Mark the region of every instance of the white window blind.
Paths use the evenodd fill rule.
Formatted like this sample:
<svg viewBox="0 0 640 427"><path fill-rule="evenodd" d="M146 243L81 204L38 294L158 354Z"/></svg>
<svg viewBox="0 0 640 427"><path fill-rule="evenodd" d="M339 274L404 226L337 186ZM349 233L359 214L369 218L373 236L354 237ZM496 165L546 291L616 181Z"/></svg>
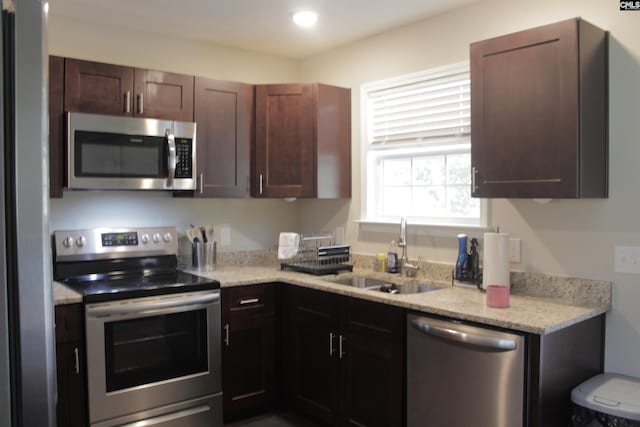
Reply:
<svg viewBox="0 0 640 427"><path fill-rule="evenodd" d="M470 87L469 62L464 62L395 78L363 85L363 116L366 128L364 151L365 178L363 184L364 201L362 218L366 221L383 222L396 222L400 216L407 216L415 223L434 225L456 225L479 226L486 224L486 204L481 200L471 198L470 123Z"/></svg>
<svg viewBox="0 0 640 427"><path fill-rule="evenodd" d="M432 70L394 81L390 80L383 82L379 88L371 86L367 92L368 102L368 140L370 144L377 145L392 143L435 142L445 139L457 139L470 134L470 94L469 63L465 62Z"/></svg>

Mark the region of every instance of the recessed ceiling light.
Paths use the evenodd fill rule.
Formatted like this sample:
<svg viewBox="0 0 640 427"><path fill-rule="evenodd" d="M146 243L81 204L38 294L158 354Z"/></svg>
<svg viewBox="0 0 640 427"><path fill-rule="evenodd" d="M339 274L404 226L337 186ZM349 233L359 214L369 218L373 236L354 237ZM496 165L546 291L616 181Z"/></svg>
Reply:
<svg viewBox="0 0 640 427"><path fill-rule="evenodd" d="M297 25L303 27L310 27L314 25L317 20L318 16L315 12L307 11L302 11L294 14L293 17L293 22Z"/></svg>

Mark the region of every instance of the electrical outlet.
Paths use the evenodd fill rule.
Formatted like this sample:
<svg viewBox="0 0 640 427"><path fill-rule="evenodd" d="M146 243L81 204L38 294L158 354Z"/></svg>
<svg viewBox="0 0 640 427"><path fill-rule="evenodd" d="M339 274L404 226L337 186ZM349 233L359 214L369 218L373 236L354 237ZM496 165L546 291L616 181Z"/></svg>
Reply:
<svg viewBox="0 0 640 427"><path fill-rule="evenodd" d="M231 230L229 225L220 225L218 228L220 245L223 246L230 246L231 244Z"/></svg>
<svg viewBox="0 0 640 427"><path fill-rule="evenodd" d="M510 248L510 262L513 263L520 263L521 261L521 239L517 238L510 238L509 244Z"/></svg>
<svg viewBox="0 0 640 427"><path fill-rule="evenodd" d="M619 273L640 274L640 247L615 246L614 263L614 268L615 272Z"/></svg>

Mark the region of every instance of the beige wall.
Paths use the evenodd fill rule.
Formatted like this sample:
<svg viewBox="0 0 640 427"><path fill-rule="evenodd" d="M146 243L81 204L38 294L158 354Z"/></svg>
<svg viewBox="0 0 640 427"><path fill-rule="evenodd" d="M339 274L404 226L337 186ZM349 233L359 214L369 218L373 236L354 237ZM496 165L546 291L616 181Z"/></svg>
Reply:
<svg viewBox="0 0 640 427"><path fill-rule="evenodd" d="M485 0L462 9L380 35L298 62L276 57L161 36L81 23L53 15L50 21L50 53L60 55L249 82L319 81L351 87L353 96L353 196L351 200L293 202L254 200L193 200L173 199L164 193L73 193L51 203L51 229L104 225L144 225L201 223L231 224L233 249L248 249L273 246L277 239L277 233L284 230L319 231L346 227L346 238L357 252L372 253L387 250L389 240L396 238L397 226L381 230L363 229L355 223L360 214L360 84L468 59L468 44L477 40L577 16L581 17L611 32L610 55L610 198L602 200L555 200L545 206L529 200L494 200L490 202L490 223L522 239L522 263L514 265L514 269L610 280L614 282L614 307L607 319L606 370L640 376L637 356L640 352L640 276L613 273L613 254L615 245L640 246L640 226L638 222L640 170L637 166L640 155L640 29L638 13L618 11L618 1L585 0L518 2ZM426 259L454 263L456 229L437 232L427 228L410 227L409 253L412 258L421 255Z"/></svg>
<svg viewBox="0 0 640 427"><path fill-rule="evenodd" d="M619 12L617 1L587 0L518 2L498 0L485 0L446 14L383 34L304 60L301 64L301 79L344 85L352 87L353 163L353 197L351 201L300 201L301 230L328 229L346 225L346 237L357 252L373 253L387 250L390 240L397 237L398 226L377 230L367 229L353 222L360 217L361 130L359 89L362 83L467 60L469 43L502 34L579 16L610 32L610 198L601 200L554 200L548 204L538 204L531 200L499 199L490 201L490 224L522 239L522 263L512 266L518 270L610 280L614 282L614 307L607 319L606 369L640 376L640 365L637 361L640 353L640 275L616 274L613 270L614 245L640 246L640 170L637 166L640 159L640 17L637 12ZM455 230L446 230L450 237L441 237L442 231L410 226L409 256L454 263L456 249Z"/></svg>
<svg viewBox="0 0 640 427"><path fill-rule="evenodd" d="M299 77L297 63L289 59L219 46L202 42L197 42L179 38L84 22L64 16L59 16L52 12L49 21L49 50L50 54L124 65L252 83L275 83L297 81Z"/></svg>

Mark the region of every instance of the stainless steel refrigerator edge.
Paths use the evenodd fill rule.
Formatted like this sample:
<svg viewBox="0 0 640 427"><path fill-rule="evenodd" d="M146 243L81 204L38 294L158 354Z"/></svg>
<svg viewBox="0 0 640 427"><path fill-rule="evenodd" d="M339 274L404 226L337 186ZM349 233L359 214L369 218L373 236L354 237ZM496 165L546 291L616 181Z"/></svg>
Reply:
<svg viewBox="0 0 640 427"><path fill-rule="evenodd" d="M6 277L6 267L3 273L3 290L13 287L12 293L20 297L9 301L5 291L0 294L2 306L12 304L17 310L17 319L4 318L7 311L3 311L0 339L4 340L12 333L16 334L14 344L8 353L4 345L0 359L1 377L0 389L7 394L13 385L17 395L0 396L3 411L10 398L13 402L11 415L4 412L0 415L0 424L10 426L55 426L55 395L56 391L51 261L48 224L48 169L47 78L48 66L47 57L45 4L40 0L21 0L15 3L15 62L12 67L15 72L15 97L7 103L7 93L3 94L5 108L14 109L13 123L3 123L4 127L12 126L16 136L8 143L15 144L15 153L10 161L16 166L11 181L4 177L5 198L9 192L16 195L11 204L1 206L5 216L3 223L3 237L6 241L4 259L16 259L16 277ZM6 378L8 358L14 381L10 385L11 377ZM4 0L3 5L13 2Z"/></svg>

